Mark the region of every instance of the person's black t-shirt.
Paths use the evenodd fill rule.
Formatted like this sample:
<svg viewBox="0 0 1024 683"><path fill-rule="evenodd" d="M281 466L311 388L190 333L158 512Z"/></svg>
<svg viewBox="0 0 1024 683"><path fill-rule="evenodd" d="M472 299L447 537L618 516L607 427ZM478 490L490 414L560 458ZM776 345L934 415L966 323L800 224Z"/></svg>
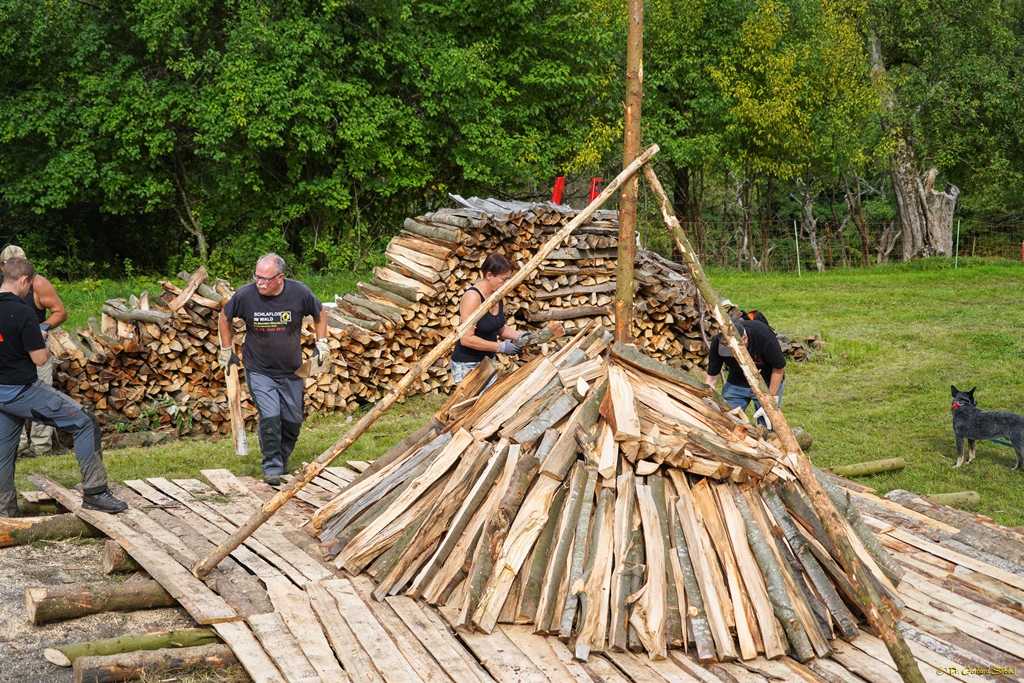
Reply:
<svg viewBox="0 0 1024 683"><path fill-rule="evenodd" d="M243 347L243 362L246 370L276 378L292 377L301 364L301 328L303 316L309 315L316 319L320 316L322 305L305 284L286 278L282 291L276 296L269 297L261 295L254 282L239 289L223 308L227 319L242 318L246 325L246 337Z"/></svg>
<svg viewBox="0 0 1024 683"><path fill-rule="evenodd" d="M0 385L25 385L33 383L37 380L37 369L28 352L46 348L34 311L24 300L9 292L1 292L0 297Z"/></svg>
<svg viewBox="0 0 1024 683"><path fill-rule="evenodd" d="M770 384L770 380L773 368L785 368L786 360L776 336L768 326L756 320L744 320L743 324L748 340L747 349L766 384ZM711 340L707 371L709 375L716 376L721 372L723 364L728 368L727 382L736 386L748 387L749 385L737 361L732 357L722 357L718 352L718 344L722 336L718 334Z"/></svg>

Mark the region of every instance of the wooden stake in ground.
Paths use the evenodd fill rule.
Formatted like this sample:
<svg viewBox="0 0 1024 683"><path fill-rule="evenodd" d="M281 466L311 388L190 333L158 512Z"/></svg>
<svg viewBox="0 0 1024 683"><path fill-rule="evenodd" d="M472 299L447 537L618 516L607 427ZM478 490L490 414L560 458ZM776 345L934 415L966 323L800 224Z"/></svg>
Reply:
<svg viewBox="0 0 1024 683"><path fill-rule="evenodd" d="M634 264L636 243L635 230L637 211L638 178L631 178L624 185L619 204L619 228L616 282L615 313L615 341L627 344L633 342L631 333L634 293ZM639 155L641 141L641 114L643 69L642 62L643 40L643 0L629 0L627 11L626 97L625 106L623 169L629 167Z"/></svg>
<svg viewBox="0 0 1024 683"><path fill-rule="evenodd" d="M886 646L902 679L907 683L924 683L924 678L911 651L889 612L875 590L864 566L858 558L846 534L843 522L828 496L817 480L810 462L801 449L781 410L776 404L749 354L736 334L736 330L709 281L675 215L671 203L652 168L648 167L645 171L645 177L660 203L664 220L672 233L685 265L689 266L691 275L721 328L723 337L732 351L758 401L764 409L782 443L787 462L808 495L815 510L838 553L841 564L849 576L856 595L870 623Z"/></svg>
<svg viewBox="0 0 1024 683"><path fill-rule="evenodd" d="M369 411L337 442L315 460L298 471L288 485L268 501L222 543L192 568L197 579L204 577L300 490L350 447L375 421L406 393L416 380L478 322L488 310L536 271L544 260L578 227L588 221L595 211L617 191L625 181L633 177L659 150L658 145L653 145L632 164L620 173L604 191L569 223L544 244L527 264L486 300L474 313L407 372L394 388Z"/></svg>

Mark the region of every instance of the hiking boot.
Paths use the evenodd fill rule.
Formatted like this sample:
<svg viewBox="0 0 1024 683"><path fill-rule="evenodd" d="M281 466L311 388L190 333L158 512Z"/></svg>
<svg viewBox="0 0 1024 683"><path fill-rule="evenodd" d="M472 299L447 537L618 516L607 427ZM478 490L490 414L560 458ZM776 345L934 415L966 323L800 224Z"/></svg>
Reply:
<svg viewBox="0 0 1024 683"><path fill-rule="evenodd" d="M82 507L86 509L101 511L113 514L121 512L127 509L128 505L111 494L108 489L96 494L84 495Z"/></svg>
<svg viewBox="0 0 1024 683"><path fill-rule="evenodd" d="M264 475L263 480L264 483L272 487L279 487L281 482L280 476L276 475Z"/></svg>

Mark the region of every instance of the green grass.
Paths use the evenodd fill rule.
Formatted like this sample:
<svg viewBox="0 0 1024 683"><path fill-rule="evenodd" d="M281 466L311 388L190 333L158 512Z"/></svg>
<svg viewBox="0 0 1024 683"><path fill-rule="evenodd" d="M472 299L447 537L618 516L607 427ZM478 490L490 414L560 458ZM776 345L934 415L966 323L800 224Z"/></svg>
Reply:
<svg viewBox="0 0 1024 683"><path fill-rule="evenodd" d="M1024 266L1011 262L962 261L958 270L948 261L922 262L879 269L765 276L722 271L709 274L717 290L742 308L763 310L776 330L796 335L823 333L829 349L810 363L789 364L783 401L788 422L806 428L815 439L809 455L821 467L900 456L908 462L905 470L859 479L881 493L900 488L923 494L977 490L983 499L970 509L1010 525L1024 525L1024 473L1009 470L1015 460L1013 449L985 442L979 443L977 461L954 470L956 451L952 430L950 384L969 389L976 386L981 408L1024 413L1024 384L1020 367L1024 358L1024 331L1019 310L1024 297Z"/></svg>
<svg viewBox="0 0 1024 683"><path fill-rule="evenodd" d="M1024 267L1017 263L961 259L958 270L951 262L935 260L873 269L768 276L732 271L712 271L714 287L741 307L762 309L777 330L796 335L823 333L829 349L809 363L789 364L784 405L788 420L807 429L816 440L809 454L817 465L828 466L899 456L906 458L906 470L860 479L883 493L898 487L923 494L976 489L983 501L970 509L1011 525L1024 525L1024 472L1012 472L1013 451L991 443L978 444L978 458L972 465L953 470L955 450L950 413L950 384L963 388L976 387L981 408L1024 413L1024 385L1021 368L1024 357L1024 332L1019 309L1024 299ZM158 476L189 478L201 469L225 467L240 475L259 476L258 456L234 457L230 440L185 439L169 446L109 451L105 459L113 480ZM352 459L372 459L426 420L443 399L428 395L394 407L349 450ZM347 430L346 417L308 420L292 462L295 469L323 452ZM18 487L24 489L28 472L43 472L70 486L78 481L78 472L71 454L58 457L18 461ZM62 297L95 312L104 299L142 290L142 280L99 288L78 295L75 286L63 285ZM352 275L309 282L319 296L351 291ZM250 434L250 452L258 453L255 434Z"/></svg>

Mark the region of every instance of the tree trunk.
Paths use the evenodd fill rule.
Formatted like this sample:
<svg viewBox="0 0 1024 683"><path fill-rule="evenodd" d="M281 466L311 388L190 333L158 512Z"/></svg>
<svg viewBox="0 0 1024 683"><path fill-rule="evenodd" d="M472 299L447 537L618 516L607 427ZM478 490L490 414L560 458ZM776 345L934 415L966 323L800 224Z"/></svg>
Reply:
<svg viewBox="0 0 1024 683"><path fill-rule="evenodd" d="M620 199L618 252L615 305L615 340L624 343L632 343L632 330L634 285L635 233L637 210L638 177L634 177L624 184ZM642 61L643 45L643 0L629 0L627 10L626 92L625 105L623 168L628 167L640 154L642 89L643 71Z"/></svg>
<svg viewBox="0 0 1024 683"><path fill-rule="evenodd" d="M819 273L826 271L822 246L818 239L816 231L817 219L813 214L814 202L818 194L815 188L815 181L812 177L809 183L801 179L796 180L799 188L799 201L801 205L801 228L811 245L815 260L816 268Z"/></svg>
<svg viewBox="0 0 1024 683"><path fill-rule="evenodd" d="M178 602L156 581L144 581L91 585L74 584L56 587L29 587L25 589L25 603L28 619L34 625L108 611L129 611L174 606Z"/></svg>
<svg viewBox="0 0 1024 683"><path fill-rule="evenodd" d="M903 242L903 261L920 257L951 256L953 251L952 238L952 217L959 191L957 187L947 183L943 192L935 192L934 185L938 172L937 168L929 169L923 182L917 171L915 153L907 130L893 121L897 106L895 93L885 80L886 70L878 34L871 30L869 40L873 72L883 84L883 129L892 134L895 148L891 158L891 174L901 218Z"/></svg>
<svg viewBox="0 0 1024 683"><path fill-rule="evenodd" d="M102 560L102 564L105 574L122 573L139 571L141 567L122 547L117 541L108 538L105 542Z"/></svg>

